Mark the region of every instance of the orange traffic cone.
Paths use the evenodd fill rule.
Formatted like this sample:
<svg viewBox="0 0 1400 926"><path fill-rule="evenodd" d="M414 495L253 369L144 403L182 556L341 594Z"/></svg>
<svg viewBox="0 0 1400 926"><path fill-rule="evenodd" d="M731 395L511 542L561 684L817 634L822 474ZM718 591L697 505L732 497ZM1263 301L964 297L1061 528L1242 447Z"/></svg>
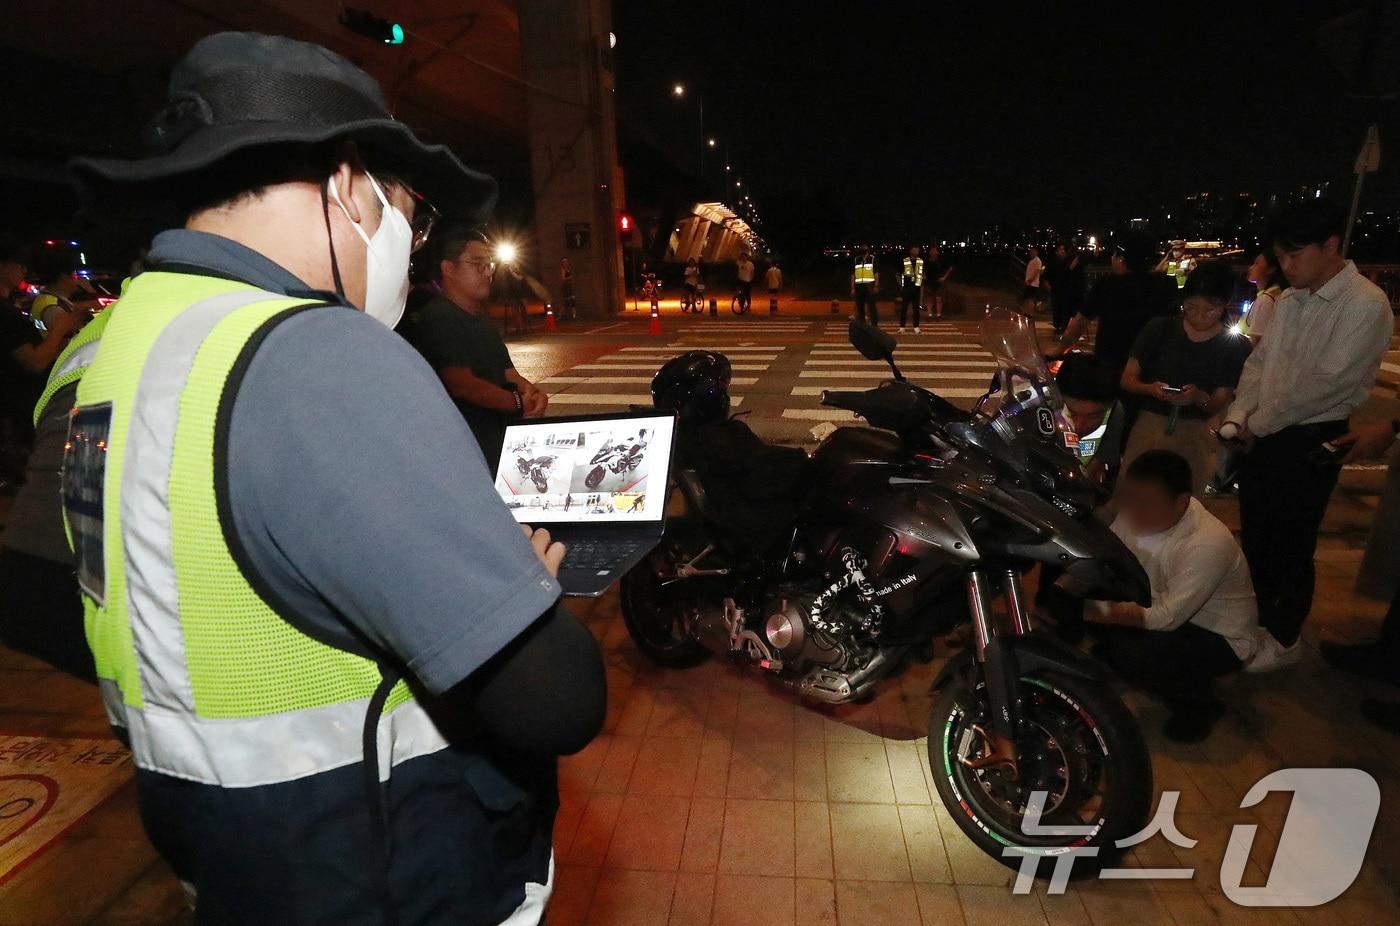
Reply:
<svg viewBox="0 0 1400 926"><path fill-rule="evenodd" d="M551 304L546 304L545 330L548 332L553 332L557 331L557 325Z"/></svg>
<svg viewBox="0 0 1400 926"><path fill-rule="evenodd" d="M653 303L651 309L651 317L649 331L649 336L660 336L662 333L658 305Z"/></svg>

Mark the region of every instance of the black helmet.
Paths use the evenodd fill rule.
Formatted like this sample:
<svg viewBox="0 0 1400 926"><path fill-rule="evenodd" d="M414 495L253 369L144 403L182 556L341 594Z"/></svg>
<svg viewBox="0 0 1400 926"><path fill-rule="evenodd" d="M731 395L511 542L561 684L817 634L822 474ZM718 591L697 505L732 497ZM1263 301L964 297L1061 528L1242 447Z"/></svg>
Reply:
<svg viewBox="0 0 1400 926"><path fill-rule="evenodd" d="M724 420L729 413L730 399L728 389L732 373L730 361L724 354L712 351L694 350L673 358L662 365L653 378L651 388L654 406L659 410L675 412L684 424L705 424Z"/></svg>

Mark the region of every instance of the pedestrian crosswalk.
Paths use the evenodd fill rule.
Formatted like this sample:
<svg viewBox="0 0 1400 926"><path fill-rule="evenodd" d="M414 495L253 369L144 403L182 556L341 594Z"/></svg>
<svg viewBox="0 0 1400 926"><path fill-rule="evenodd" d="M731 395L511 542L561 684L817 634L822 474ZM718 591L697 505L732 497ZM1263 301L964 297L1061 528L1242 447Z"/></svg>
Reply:
<svg viewBox="0 0 1400 926"><path fill-rule="evenodd" d="M550 394L552 407L571 413L605 412L651 402L648 387L655 370L668 359L687 350L702 348L723 352L729 357L734 373L731 385L733 404L762 437L787 443L809 444L830 424L860 423L852 413L817 404L823 390L868 390L891 376L887 363L865 359L847 342L847 319L726 320L701 317L668 327L665 339L643 344L624 344L539 382ZM975 323L942 323L926 326L920 334L897 335L896 363L907 378L966 408L985 393L996 364L979 342Z"/></svg>

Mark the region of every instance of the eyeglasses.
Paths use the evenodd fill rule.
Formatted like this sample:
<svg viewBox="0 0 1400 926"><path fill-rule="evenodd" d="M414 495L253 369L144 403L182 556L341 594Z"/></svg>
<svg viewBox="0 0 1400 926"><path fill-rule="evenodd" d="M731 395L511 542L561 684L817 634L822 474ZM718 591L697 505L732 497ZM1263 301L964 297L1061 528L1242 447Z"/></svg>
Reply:
<svg viewBox="0 0 1400 926"><path fill-rule="evenodd" d="M474 267L480 272L488 275L493 274L497 265L495 260L487 258L463 259L459 258L458 263Z"/></svg>
<svg viewBox="0 0 1400 926"><path fill-rule="evenodd" d="M411 252L415 252L419 250L427 243L432 231L440 216L439 211L419 193L411 188L404 187L414 200L415 206L413 219L410 224L412 232Z"/></svg>
<svg viewBox="0 0 1400 926"><path fill-rule="evenodd" d="M402 189L414 201L414 215L410 223L411 235L411 252L417 252L426 244L434 227L440 216L439 211L420 193L399 177L388 175L381 175L377 181L385 188L387 197L387 187L392 186Z"/></svg>

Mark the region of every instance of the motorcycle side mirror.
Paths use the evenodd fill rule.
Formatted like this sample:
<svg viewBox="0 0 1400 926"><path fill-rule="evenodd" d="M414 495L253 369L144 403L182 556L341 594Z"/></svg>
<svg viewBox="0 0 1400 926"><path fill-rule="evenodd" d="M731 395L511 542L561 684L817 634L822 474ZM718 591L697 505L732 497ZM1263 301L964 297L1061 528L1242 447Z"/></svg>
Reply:
<svg viewBox="0 0 1400 926"><path fill-rule="evenodd" d="M872 325L858 320L850 320L848 334L850 342L862 356L869 360L890 360L896 347L897 343L892 336Z"/></svg>

